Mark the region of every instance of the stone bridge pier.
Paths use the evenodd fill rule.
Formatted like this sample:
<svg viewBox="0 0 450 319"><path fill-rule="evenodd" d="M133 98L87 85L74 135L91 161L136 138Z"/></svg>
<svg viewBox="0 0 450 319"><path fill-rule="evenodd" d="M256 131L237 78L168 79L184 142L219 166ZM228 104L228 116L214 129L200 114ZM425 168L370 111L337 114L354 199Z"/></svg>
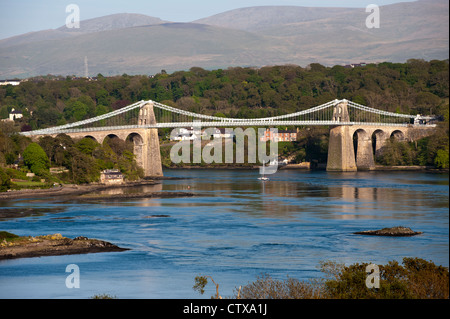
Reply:
<svg viewBox="0 0 450 319"><path fill-rule="evenodd" d="M380 154L380 151L388 139L393 138L399 141L413 141L431 135L434 131L434 127L412 125L402 126L393 124L380 126L368 125L337 125L330 130L327 166L327 171L346 171L369 170L375 169L375 157ZM335 122L349 122L347 106L347 102L342 102L335 107L333 118Z"/></svg>

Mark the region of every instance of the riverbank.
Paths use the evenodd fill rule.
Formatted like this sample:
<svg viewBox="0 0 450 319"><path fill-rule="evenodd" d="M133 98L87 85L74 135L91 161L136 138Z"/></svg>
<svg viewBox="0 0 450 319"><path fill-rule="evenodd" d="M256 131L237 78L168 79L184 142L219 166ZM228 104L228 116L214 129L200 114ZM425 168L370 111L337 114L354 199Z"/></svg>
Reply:
<svg viewBox="0 0 450 319"><path fill-rule="evenodd" d="M9 259L25 258L49 256L80 254L107 252L116 252L130 250L126 248L122 248L108 242L96 239L91 239L81 236L71 239L58 234L39 236L34 237L30 236L19 236L6 232L0 232L0 260Z"/></svg>
<svg viewBox="0 0 450 319"><path fill-rule="evenodd" d="M82 199L91 199L95 198L110 199L145 198L160 197L166 197L192 196L195 194L184 192L151 192L136 194L116 194L112 195L102 194L97 194L101 191L107 190L128 188L142 186L148 186L160 184L160 181L155 181L155 179L161 180L168 179L180 179L182 178L158 177L156 178L146 179L136 182L129 182L122 184L112 185L98 184L80 185L68 184L56 186L48 189L33 189L13 190L6 192L0 193L0 200L9 200L16 199L31 198L62 197Z"/></svg>

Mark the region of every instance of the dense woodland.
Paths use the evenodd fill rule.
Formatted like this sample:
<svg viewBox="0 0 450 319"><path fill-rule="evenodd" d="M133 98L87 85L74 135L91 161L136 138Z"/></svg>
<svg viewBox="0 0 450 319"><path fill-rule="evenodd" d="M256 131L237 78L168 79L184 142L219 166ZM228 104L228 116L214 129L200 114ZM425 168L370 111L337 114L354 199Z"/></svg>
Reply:
<svg viewBox="0 0 450 319"><path fill-rule="evenodd" d="M230 117L255 117L279 115L302 110L336 99L348 99L368 106L390 111L412 114L433 114L444 115L448 113L446 101L449 96L449 68L448 61L436 61L410 60L406 63L390 63L370 64L364 67L346 68L342 66L326 67L319 64L312 64L306 68L292 65L256 68L233 68L208 71L197 67L167 75L164 71L154 76L130 76L104 77L99 74L96 81L48 76L32 79L16 87L12 86L0 87L0 118L6 118L12 107L25 113L25 123L33 129L62 124L87 118L114 110L137 101L150 99L195 112L212 114L221 113Z"/></svg>
<svg viewBox="0 0 450 319"><path fill-rule="evenodd" d="M169 74L163 70L154 76L147 75L104 77L100 74L94 79L55 76L51 75L33 78L16 86L0 86L0 118L7 118L12 109L23 112L24 117L16 121L14 126L3 123L0 135L0 165L12 164L31 142L27 138L11 135L12 131L25 131L65 124L103 114L141 100L151 99L169 105L194 112L219 116L247 118L273 116L307 109L334 99L346 99L378 109L409 114L438 115L442 121L434 136L416 142L399 145L394 140L386 146L386 151L377 160L379 164L392 165L430 165L448 169L449 60L441 61L408 60L408 63L387 63L371 64L361 67L348 68L341 66L327 67L314 63L305 68L293 65L271 66L260 68L231 68L208 71L197 67ZM291 145L282 145L281 154L296 151L296 161L310 160L325 161L328 142L328 128L313 127L302 131L298 141ZM103 145L98 145L90 153L74 146L80 141L70 141L70 148L92 159L101 167L117 166L123 156L130 158L129 145L113 145L112 150L116 156L114 161L108 161L103 153L108 152ZM74 166L73 161L65 162L52 152L47 144L56 143L46 140L39 143L46 153L51 165ZM90 181L96 177L77 180L73 174L72 182ZM133 164L129 159L130 170ZM134 176L140 175L129 171Z"/></svg>

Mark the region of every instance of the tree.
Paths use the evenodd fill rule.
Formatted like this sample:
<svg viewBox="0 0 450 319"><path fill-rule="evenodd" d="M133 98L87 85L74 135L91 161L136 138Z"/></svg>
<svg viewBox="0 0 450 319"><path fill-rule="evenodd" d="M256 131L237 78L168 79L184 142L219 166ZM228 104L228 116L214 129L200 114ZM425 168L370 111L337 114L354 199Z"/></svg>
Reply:
<svg viewBox="0 0 450 319"><path fill-rule="evenodd" d="M27 146L28 147L24 150L23 155L24 164L29 167L30 170L37 175L44 175L50 167L50 163L49 159L47 155L40 145L36 143L32 143Z"/></svg>
<svg viewBox="0 0 450 319"><path fill-rule="evenodd" d="M7 174L5 170L0 166L0 192L4 192L8 190L11 186L11 183L10 178Z"/></svg>
<svg viewBox="0 0 450 319"><path fill-rule="evenodd" d="M325 289L329 298L338 299L448 299L449 295L449 275L448 268L436 265L432 262L417 258L409 258L405 257L403 260L403 266L396 261L390 261L388 264L379 266L380 274L380 288L376 289L368 289L365 284L367 276L366 269L369 263L355 264L349 266L337 265L331 262L323 263L322 268L323 272L331 274L335 278L325 281Z"/></svg>
<svg viewBox="0 0 450 319"><path fill-rule="evenodd" d="M95 161L92 157L82 153L75 148L71 148L71 157L72 161L71 165L72 177L73 182L77 184L82 184L94 182L98 180L100 175L98 167Z"/></svg>
<svg viewBox="0 0 450 319"><path fill-rule="evenodd" d="M94 140L90 138L83 138L75 144L76 148L81 152L84 154L89 155L93 155L95 149L101 145Z"/></svg>
<svg viewBox="0 0 450 319"><path fill-rule="evenodd" d="M449 154L448 150L445 150L441 149L437 151L436 156L434 160L434 163L437 168L441 168L444 169L449 168Z"/></svg>

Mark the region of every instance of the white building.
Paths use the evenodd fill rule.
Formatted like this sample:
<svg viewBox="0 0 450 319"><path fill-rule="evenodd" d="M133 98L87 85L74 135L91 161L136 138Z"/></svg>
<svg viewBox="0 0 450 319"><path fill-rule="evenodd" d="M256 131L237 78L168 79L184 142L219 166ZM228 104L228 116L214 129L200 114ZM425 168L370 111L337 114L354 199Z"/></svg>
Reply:
<svg viewBox="0 0 450 319"><path fill-rule="evenodd" d="M0 80L0 85L11 85L16 86L20 84L21 82L21 80Z"/></svg>
<svg viewBox="0 0 450 319"><path fill-rule="evenodd" d="M173 131L171 135L170 140L175 141L196 140L201 138L201 134L200 129L194 128L191 127L190 129L184 128L178 128Z"/></svg>
<svg viewBox="0 0 450 319"><path fill-rule="evenodd" d="M111 169L109 170L105 170L101 172L100 179L100 183L107 184L122 184L124 181L124 177L122 173L119 170L115 169Z"/></svg>
<svg viewBox="0 0 450 319"><path fill-rule="evenodd" d="M216 139L222 138L225 139L232 139L235 135L233 129L229 129L228 131L224 128L213 128L211 134L211 129L206 129L200 132L200 128L189 128L191 129L183 128L179 128L171 134L170 140L175 141L193 140L200 139L203 137L207 138L207 134L210 134L209 139L211 136Z"/></svg>
<svg viewBox="0 0 450 319"><path fill-rule="evenodd" d="M23 114L19 111L17 111L14 109L13 108L9 114L9 119L10 121L14 121L15 120L23 117Z"/></svg>
<svg viewBox="0 0 450 319"><path fill-rule="evenodd" d="M235 135L233 129L226 130L225 128L214 128L214 130L213 137L216 138L230 139L234 138Z"/></svg>

